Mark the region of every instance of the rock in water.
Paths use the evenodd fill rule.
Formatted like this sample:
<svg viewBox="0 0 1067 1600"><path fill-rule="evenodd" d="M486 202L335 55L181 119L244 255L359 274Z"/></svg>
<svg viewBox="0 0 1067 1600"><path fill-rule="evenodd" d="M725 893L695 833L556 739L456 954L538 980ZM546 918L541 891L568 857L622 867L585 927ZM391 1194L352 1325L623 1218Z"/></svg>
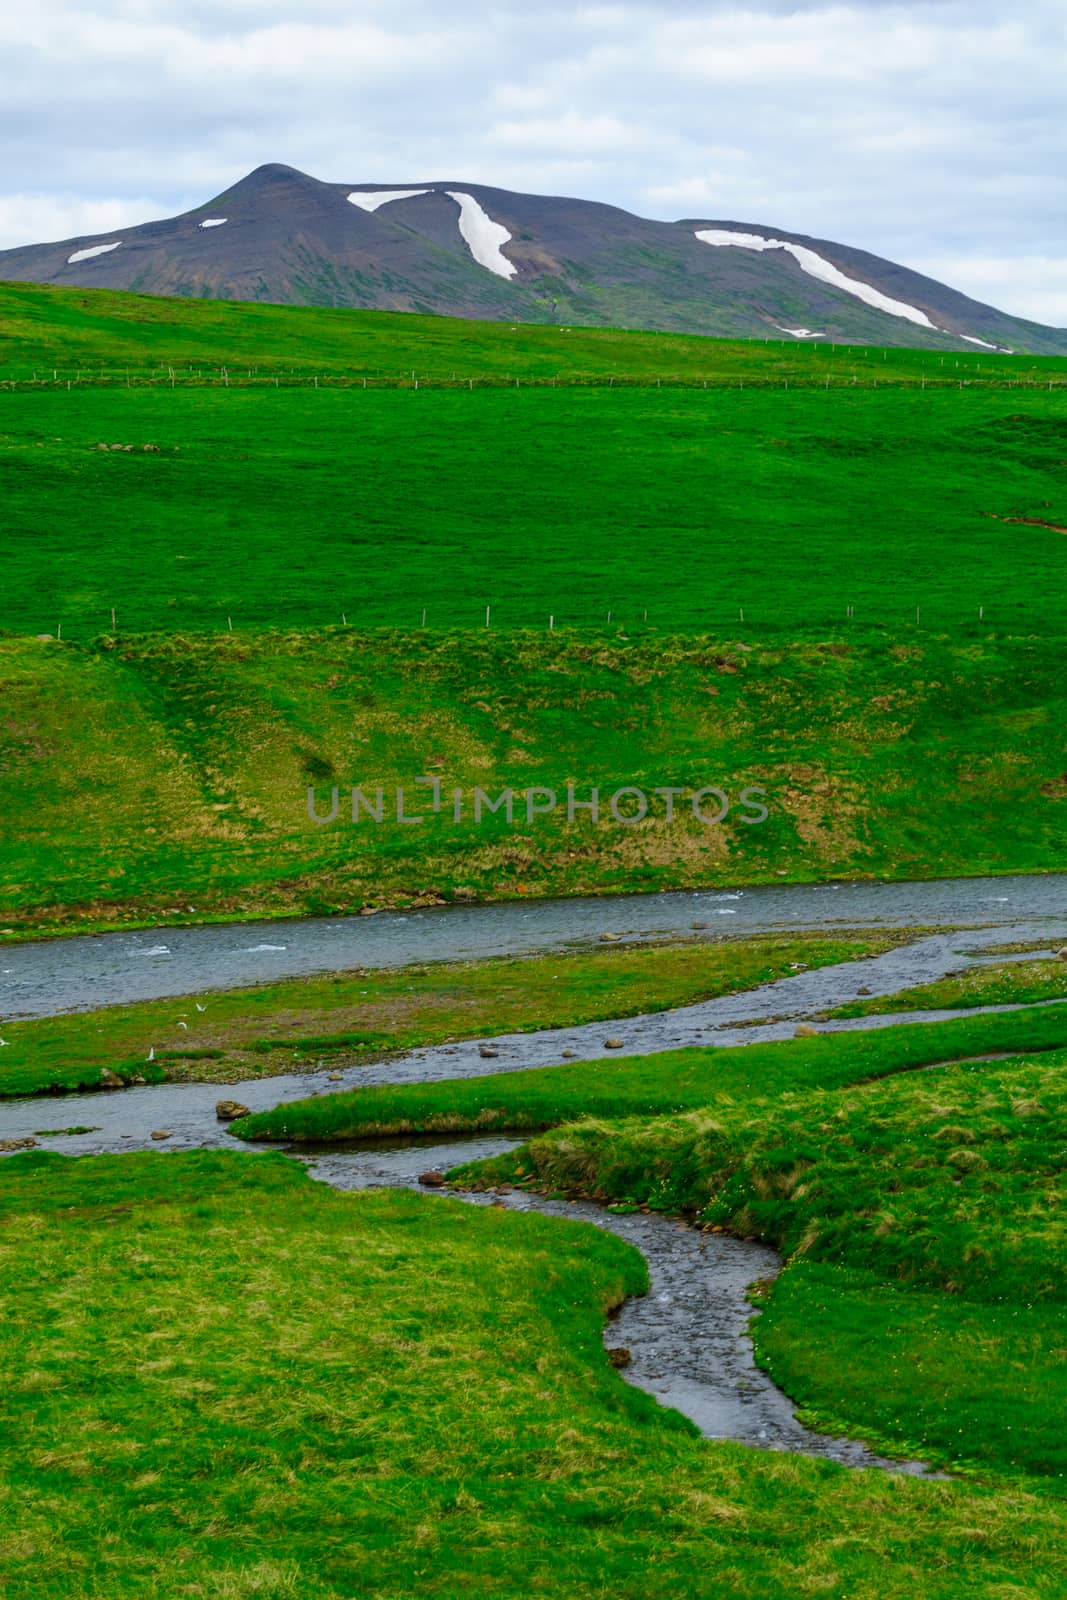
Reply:
<svg viewBox="0 0 1067 1600"><path fill-rule="evenodd" d="M25 1137L0 1140L0 1151L7 1153L37 1148L39 1143L35 1138L27 1136Z"/></svg>
<svg viewBox="0 0 1067 1600"><path fill-rule="evenodd" d="M242 1103L226 1099L216 1103L216 1115L219 1121L230 1122L251 1114L249 1108Z"/></svg>
<svg viewBox="0 0 1067 1600"><path fill-rule="evenodd" d="M150 1136L153 1141L164 1141L168 1139L172 1136L170 1131L162 1130L154 1130Z"/></svg>
<svg viewBox="0 0 1067 1600"><path fill-rule="evenodd" d="M794 1034L794 1038L810 1038L819 1036L819 1030L810 1024L801 1022L795 1029Z"/></svg>
<svg viewBox="0 0 1067 1600"><path fill-rule="evenodd" d="M445 1182L445 1177L439 1170L431 1170L419 1175L418 1182L423 1186L436 1188L444 1186Z"/></svg>
<svg viewBox="0 0 1067 1600"><path fill-rule="evenodd" d="M612 1367L619 1369L629 1366L632 1362L632 1355L629 1349L625 1347L614 1347L607 1350L607 1354Z"/></svg>
<svg viewBox="0 0 1067 1600"><path fill-rule="evenodd" d="M610 1038L604 1041L604 1048L612 1050L624 1048L624 1041L620 1038Z"/></svg>
<svg viewBox="0 0 1067 1600"><path fill-rule="evenodd" d="M482 1044L479 1049L479 1053L482 1058L489 1059L499 1057L499 1050L491 1045Z"/></svg>

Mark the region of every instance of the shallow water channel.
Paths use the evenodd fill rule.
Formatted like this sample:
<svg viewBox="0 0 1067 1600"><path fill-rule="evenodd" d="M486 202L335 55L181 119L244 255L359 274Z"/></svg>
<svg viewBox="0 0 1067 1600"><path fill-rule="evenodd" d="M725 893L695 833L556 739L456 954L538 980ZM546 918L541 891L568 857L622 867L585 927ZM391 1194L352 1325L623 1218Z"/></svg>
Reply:
<svg viewBox="0 0 1067 1600"><path fill-rule="evenodd" d="M425 961L473 959L563 948L614 932L631 941L692 931L696 922L709 934L741 935L776 930L907 927L944 928L1025 921L1036 924L1067 923L1067 874L916 882L802 885L448 907L356 917L174 927L0 945L0 1018L35 1016L264 982L356 967L390 967Z"/></svg>
<svg viewBox="0 0 1067 1600"><path fill-rule="evenodd" d="M888 1461L871 1453L861 1442L817 1434L796 1421L792 1402L755 1363L748 1328L754 1312L745 1295L751 1283L776 1277L782 1263L776 1252L764 1244L727 1235L704 1235L679 1221L651 1214L617 1215L589 1202L552 1200L517 1189L500 1194L463 1194L462 1200L528 1210L604 1228L640 1249L648 1264L650 1284L647 1295L628 1299L606 1326L605 1345L629 1350L632 1360L619 1376L690 1418L707 1438L732 1440L763 1448L817 1455L852 1466L880 1466L913 1474L927 1472L920 1463ZM422 1143L357 1151L325 1152L305 1157L314 1177L344 1191L379 1186L415 1186L426 1169L442 1170L516 1147L516 1140L481 1138L436 1145Z"/></svg>
<svg viewBox="0 0 1067 1600"><path fill-rule="evenodd" d="M693 894L481 908L329 923L206 928L23 945L0 950L7 985L0 1015L32 1015L278 978L282 971L224 957L285 955L284 974L557 948L610 931L632 938L688 931L720 910L736 916L731 934L785 927L829 932L844 927L941 926L879 956L808 971L750 990L670 1011L496 1038L497 1058L482 1058L479 1040L418 1050L372 1064L246 1081L232 1086L177 1084L0 1102L0 1139L28 1137L46 1130L82 1125L90 1132L42 1142L70 1154L235 1146L213 1108L222 1095L259 1110L292 1099L370 1084L475 1076L608 1056L607 1038L621 1038L628 1055L696 1045L712 1047L790 1037L798 1021L867 993L885 996L991 959L987 946L1038 940L1047 952L1067 942L1067 877L941 884L873 885L751 891L739 896ZM671 1219L638 1213L621 1217L596 1206L515 1192L461 1197L473 1203L529 1208L610 1229L639 1248L650 1265L649 1295L627 1302L605 1333L607 1345L628 1347L634 1360L620 1375L691 1418L707 1437L824 1456L847 1464L923 1472L920 1464L884 1462L856 1442L815 1435L797 1422L791 1402L755 1364L747 1331L752 1312L744 1293L752 1281L773 1277L782 1265L773 1250L757 1242L699 1232ZM517 1141L497 1137L438 1145L406 1144L301 1154L315 1178L345 1190L385 1185L416 1186L420 1173L512 1148ZM877 1027L903 1020L936 1020L959 1012L921 1012L819 1024L823 1031ZM459 1203L455 1197L434 1195L433 1203ZM256 950L271 940L283 950Z"/></svg>

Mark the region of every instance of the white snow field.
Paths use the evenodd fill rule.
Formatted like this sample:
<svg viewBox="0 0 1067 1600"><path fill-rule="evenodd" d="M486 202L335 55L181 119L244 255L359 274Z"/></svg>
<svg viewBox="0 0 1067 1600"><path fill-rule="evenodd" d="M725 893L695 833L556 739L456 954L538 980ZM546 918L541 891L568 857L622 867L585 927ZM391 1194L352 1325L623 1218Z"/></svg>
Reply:
<svg viewBox="0 0 1067 1600"><path fill-rule="evenodd" d="M207 218L200 222L198 226L202 229L214 228L225 224L229 220L223 216L222 218Z"/></svg>
<svg viewBox="0 0 1067 1600"><path fill-rule="evenodd" d="M446 191L460 208L460 231L475 261L501 277L510 278L516 275L518 268L502 254L502 248L512 237L506 228L492 220L473 196L463 192Z"/></svg>
<svg viewBox="0 0 1067 1600"><path fill-rule="evenodd" d="M940 331L921 310L906 303L892 299L866 283L848 276L810 248L788 241L728 230L696 230L696 238L713 246L731 246L763 251L781 249L791 254L805 272L819 280L848 293L877 309L935 331Z"/></svg>
<svg viewBox="0 0 1067 1600"><path fill-rule="evenodd" d="M460 232L474 260L487 269L504 278L514 277L519 269L502 254L502 248L512 237L507 229L492 220L473 196L462 191L444 191L460 210L459 224ZM349 202L366 211L373 212L393 201L412 198L434 192L426 189L362 192L356 190L347 196Z"/></svg>
<svg viewBox="0 0 1067 1600"><path fill-rule="evenodd" d="M67 264L73 264L111 252L119 247L122 241L115 242L91 247L76 251L67 258Z"/></svg>
<svg viewBox="0 0 1067 1600"><path fill-rule="evenodd" d="M826 334L803 328L791 328L780 325L773 325L780 331L791 335L798 338L827 338Z"/></svg>
<svg viewBox="0 0 1067 1600"><path fill-rule="evenodd" d="M372 214L381 207L394 201L422 196L430 192L424 189L413 190L393 190L369 192L352 192L347 197L350 203Z"/></svg>

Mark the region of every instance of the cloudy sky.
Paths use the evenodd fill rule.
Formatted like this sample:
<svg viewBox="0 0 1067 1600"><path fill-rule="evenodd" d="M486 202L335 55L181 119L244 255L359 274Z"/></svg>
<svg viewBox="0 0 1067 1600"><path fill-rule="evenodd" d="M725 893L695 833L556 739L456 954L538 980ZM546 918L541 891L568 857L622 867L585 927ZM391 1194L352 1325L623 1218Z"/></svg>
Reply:
<svg viewBox="0 0 1067 1600"><path fill-rule="evenodd" d="M1067 326L1067 10L1060 0L854 0L836 5L815 0L673 0L581 6L516 0L281 0L40 0L32 7L7 0L0 11L0 247L111 229L199 204L263 161L284 161L326 180L389 183L444 178L603 199L653 217L697 216L755 222L844 241L907 263L1016 313Z"/></svg>

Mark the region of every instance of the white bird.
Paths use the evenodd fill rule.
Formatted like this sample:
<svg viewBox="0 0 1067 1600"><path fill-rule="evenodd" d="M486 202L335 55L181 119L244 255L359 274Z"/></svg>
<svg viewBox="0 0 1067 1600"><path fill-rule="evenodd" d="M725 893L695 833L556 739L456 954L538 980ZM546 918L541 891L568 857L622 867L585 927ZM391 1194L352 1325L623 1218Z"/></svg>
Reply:
<svg viewBox="0 0 1067 1600"><path fill-rule="evenodd" d="M177 1024L178 1027L184 1030L187 1030L187 1022L179 1020Z"/></svg>
<svg viewBox="0 0 1067 1600"><path fill-rule="evenodd" d="M150 1062L154 1061L155 1055L154 1046L150 1047L150 1051L147 1060Z"/></svg>
<svg viewBox="0 0 1067 1600"><path fill-rule="evenodd" d="M0 1047L4 1047L9 1045L10 1041L0 1038Z"/></svg>
<svg viewBox="0 0 1067 1600"><path fill-rule="evenodd" d="M206 1011L206 1007L195 1002L194 1003L198 1012L202 1012Z"/></svg>

